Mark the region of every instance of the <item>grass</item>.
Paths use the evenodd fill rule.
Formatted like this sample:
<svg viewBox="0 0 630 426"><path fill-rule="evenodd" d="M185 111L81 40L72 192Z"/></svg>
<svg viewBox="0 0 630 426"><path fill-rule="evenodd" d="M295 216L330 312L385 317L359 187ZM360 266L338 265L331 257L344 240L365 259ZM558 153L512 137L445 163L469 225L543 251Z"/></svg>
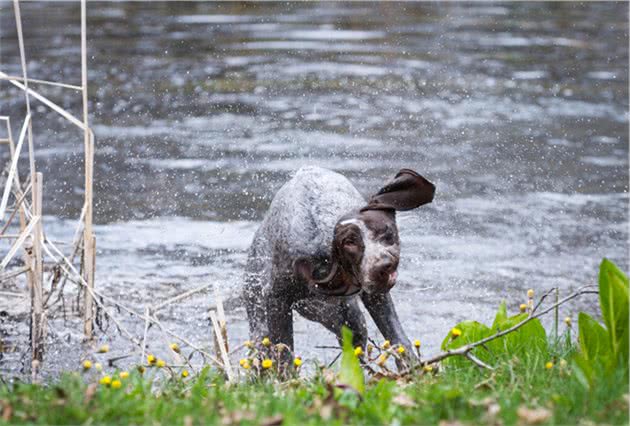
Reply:
<svg viewBox="0 0 630 426"><path fill-rule="evenodd" d="M556 353L554 367L548 368L549 359L531 356L525 361L516 357L498 362L494 371L482 370L472 364L435 373L418 373L398 380L384 379L370 381L362 398L353 392L334 387L334 373L320 368L312 377L278 382L270 374L248 379L237 385L228 385L220 376L208 369L193 377L173 378L163 369L151 367L143 375L136 371L121 380L122 385L119 389L96 383L102 373L67 373L58 381L45 385L17 383L0 385L1 424L186 424L339 424L437 424L443 421L470 424L628 424L628 372L621 371L590 388L585 388L575 379L571 364L561 361L571 353Z"/></svg>

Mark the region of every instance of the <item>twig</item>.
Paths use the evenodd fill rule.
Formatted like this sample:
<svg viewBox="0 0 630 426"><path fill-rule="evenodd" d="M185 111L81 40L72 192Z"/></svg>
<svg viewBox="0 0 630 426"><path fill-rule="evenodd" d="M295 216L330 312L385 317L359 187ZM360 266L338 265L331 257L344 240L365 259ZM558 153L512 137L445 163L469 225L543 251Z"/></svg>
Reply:
<svg viewBox="0 0 630 426"><path fill-rule="evenodd" d="M145 317L145 324L143 338L142 342L141 353L140 362L141 362L145 359L145 355L146 341L149 327L150 309L146 306L144 311Z"/></svg>
<svg viewBox="0 0 630 426"><path fill-rule="evenodd" d="M211 284L206 284L206 285L187 291L177 296L171 298L153 307L152 310L155 312L172 303L180 301L196 293L204 290L213 285Z"/></svg>

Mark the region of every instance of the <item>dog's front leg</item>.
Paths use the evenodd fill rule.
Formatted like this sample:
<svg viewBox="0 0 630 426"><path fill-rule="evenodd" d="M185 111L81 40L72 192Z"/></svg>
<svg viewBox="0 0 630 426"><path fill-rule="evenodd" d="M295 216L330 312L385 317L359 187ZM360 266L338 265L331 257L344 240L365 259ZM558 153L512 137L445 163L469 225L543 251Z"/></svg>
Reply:
<svg viewBox="0 0 630 426"><path fill-rule="evenodd" d="M368 294L362 291L361 298L364 304L384 338L391 341L392 344L400 344L404 346L410 354L414 353L410 342L403 329L395 309L393 301L389 293Z"/></svg>
<svg viewBox="0 0 630 426"><path fill-rule="evenodd" d="M294 343L293 340L293 326L292 303L286 296L280 295L273 295L268 297L267 302L267 325L269 332L269 338L273 344L281 343L288 346L292 352Z"/></svg>

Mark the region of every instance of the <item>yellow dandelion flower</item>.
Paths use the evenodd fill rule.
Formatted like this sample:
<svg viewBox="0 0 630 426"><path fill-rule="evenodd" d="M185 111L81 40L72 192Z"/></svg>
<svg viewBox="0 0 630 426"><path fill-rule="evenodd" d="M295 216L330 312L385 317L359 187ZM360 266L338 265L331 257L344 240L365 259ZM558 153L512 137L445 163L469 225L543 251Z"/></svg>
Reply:
<svg viewBox="0 0 630 426"><path fill-rule="evenodd" d="M293 362L294 366L298 368L303 364L301 357L296 357Z"/></svg>
<svg viewBox="0 0 630 426"><path fill-rule="evenodd" d="M122 384L122 382L121 381L116 379L111 382L111 386L113 389L117 389L121 388Z"/></svg>
<svg viewBox="0 0 630 426"><path fill-rule="evenodd" d="M421 344L421 341L417 339L413 342L414 347L419 348L420 348Z"/></svg>
<svg viewBox="0 0 630 426"><path fill-rule="evenodd" d="M273 365L273 361L270 359L264 359L261 364L263 369L268 369L272 367Z"/></svg>
<svg viewBox="0 0 630 426"><path fill-rule="evenodd" d="M271 345L271 342L269 338L268 337L264 337L262 340L262 345L267 347Z"/></svg>
<svg viewBox="0 0 630 426"><path fill-rule="evenodd" d="M405 352L405 348L403 346L399 346L397 349L397 352L400 354L404 354Z"/></svg>
<svg viewBox="0 0 630 426"><path fill-rule="evenodd" d="M147 357L147 361L149 365L151 365L155 364L156 360L156 357L154 355L150 354Z"/></svg>
<svg viewBox="0 0 630 426"><path fill-rule="evenodd" d="M382 346L383 349L389 349L391 346L391 342L389 340L385 340Z"/></svg>
<svg viewBox="0 0 630 426"><path fill-rule="evenodd" d="M527 292L527 295L529 299L532 299L534 296L534 291L533 289L529 289Z"/></svg>
<svg viewBox="0 0 630 426"><path fill-rule="evenodd" d="M171 343L169 346L171 350L175 352L175 353L179 353L182 351L177 343Z"/></svg>
<svg viewBox="0 0 630 426"><path fill-rule="evenodd" d="M550 361L545 364L545 368L549 370L553 368L554 365L553 362Z"/></svg>
<svg viewBox="0 0 630 426"><path fill-rule="evenodd" d="M451 334L453 337L457 337L461 336L462 332L461 330L455 327L451 329Z"/></svg>
<svg viewBox="0 0 630 426"><path fill-rule="evenodd" d="M248 363L248 360L244 358L242 359L240 359L239 363L241 367L245 364Z"/></svg>
<svg viewBox="0 0 630 426"><path fill-rule="evenodd" d="M519 309L521 313L524 313L527 309L527 304L526 304L522 303L524 304L520 304Z"/></svg>
<svg viewBox="0 0 630 426"><path fill-rule="evenodd" d="M100 372L104 369L103 368L101 363L95 363L94 366L95 370L99 372Z"/></svg>
<svg viewBox="0 0 630 426"><path fill-rule="evenodd" d="M565 317L564 320L565 324L569 327L571 327L572 321L571 317L569 316Z"/></svg>
<svg viewBox="0 0 630 426"><path fill-rule="evenodd" d="M120 380L121 379L125 379L129 377L129 372L125 371L123 371L119 373Z"/></svg>
<svg viewBox="0 0 630 426"><path fill-rule="evenodd" d="M160 359L159 358L156 362L156 366L159 368L162 368L166 366L166 362L164 360Z"/></svg>
<svg viewBox="0 0 630 426"><path fill-rule="evenodd" d="M248 360L247 362L245 362L242 366L243 369L247 370L251 368L251 365Z"/></svg>
<svg viewBox="0 0 630 426"><path fill-rule="evenodd" d="M181 373L181 377L184 378L188 377L189 376L189 372L187 370L183 370Z"/></svg>
<svg viewBox="0 0 630 426"><path fill-rule="evenodd" d="M82 366L84 370L89 370L92 366L92 365L91 361L87 360L85 360L84 362L83 360Z"/></svg>
<svg viewBox="0 0 630 426"><path fill-rule="evenodd" d="M98 350L98 353L105 353L109 352L109 346L107 344L103 344Z"/></svg>
<svg viewBox="0 0 630 426"><path fill-rule="evenodd" d="M100 384L105 386L109 386L112 382L112 380L110 376L103 376L99 381Z"/></svg>
<svg viewBox="0 0 630 426"><path fill-rule="evenodd" d="M363 350L361 346L357 346L356 348L355 346L354 352L355 356L359 357L363 355Z"/></svg>

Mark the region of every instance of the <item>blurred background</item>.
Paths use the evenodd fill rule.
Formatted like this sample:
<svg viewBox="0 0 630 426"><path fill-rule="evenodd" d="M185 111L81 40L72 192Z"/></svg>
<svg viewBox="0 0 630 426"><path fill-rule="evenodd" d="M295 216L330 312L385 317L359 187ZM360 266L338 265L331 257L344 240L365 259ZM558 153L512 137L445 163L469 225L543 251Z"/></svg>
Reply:
<svg viewBox="0 0 630 426"><path fill-rule="evenodd" d="M343 173L367 196L402 167L414 168L438 186L433 204L398 215L402 246L399 282L392 292L408 334L425 342L426 353L435 353L448 329L463 318L489 322L502 299L513 312L526 299L525 290L560 287L562 293L596 280L598 262L606 255L628 272L628 4L623 2L447 3L278 3L88 2L88 43L91 122L96 135L95 212L97 243L97 287L137 308L211 282L227 297L228 330L235 343L247 338L245 313L239 298L246 249L275 192L301 165L318 165ZM83 199L82 134L44 107L35 102L34 135L37 166L45 173L45 229L54 237L70 239ZM68 2L24 2L22 14L29 77L80 84L80 4ZM211 334L205 315L211 292L165 311L163 319L171 328L206 345ZM12 1L0 1L0 69L11 75L21 75ZM331 359L335 352L316 347L335 344L335 338L318 325L307 332L308 322L298 317L296 327L297 353ZM25 111L23 94L6 82L0 84L0 114L12 116L16 136ZM50 356L62 367L82 354L67 355L81 337L78 329L50 336L58 341ZM67 90L42 86L34 88L80 117L80 95ZM4 327L6 339L21 340L25 323ZM565 307L562 316L597 304L594 298ZM124 339L102 336L123 352ZM3 370L17 366L18 355L6 358ZM141 334L143 325L129 320L129 327Z"/></svg>

